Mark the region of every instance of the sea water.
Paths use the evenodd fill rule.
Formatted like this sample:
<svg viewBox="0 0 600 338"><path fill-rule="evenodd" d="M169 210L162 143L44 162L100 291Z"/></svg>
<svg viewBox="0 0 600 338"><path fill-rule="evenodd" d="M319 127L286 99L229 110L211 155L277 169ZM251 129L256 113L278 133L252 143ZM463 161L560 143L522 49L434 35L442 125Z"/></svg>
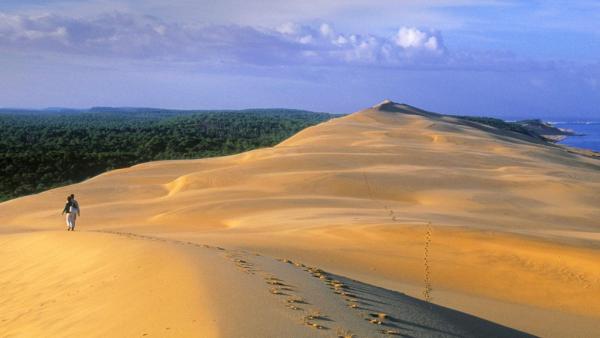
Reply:
<svg viewBox="0 0 600 338"><path fill-rule="evenodd" d="M600 121L590 121L586 122L553 122L552 124L559 128L572 130L578 134L584 134L581 136L570 136L558 143L574 147L587 149L600 152Z"/></svg>

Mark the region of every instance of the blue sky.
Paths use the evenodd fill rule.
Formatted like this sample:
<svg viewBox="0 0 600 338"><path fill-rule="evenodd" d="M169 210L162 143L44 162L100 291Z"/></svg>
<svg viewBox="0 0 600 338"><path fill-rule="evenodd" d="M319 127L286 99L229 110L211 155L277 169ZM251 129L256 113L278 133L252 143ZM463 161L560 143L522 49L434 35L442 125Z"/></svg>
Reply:
<svg viewBox="0 0 600 338"><path fill-rule="evenodd" d="M0 7L0 107L38 107L57 106L86 107L98 105L197 108L287 107L347 113L369 106L386 98L445 113L491 115L509 118L524 117L600 119L600 24L600 1L510 1L456 0L421 1L345 0L314 1L174 0L82 0L4 0Z"/></svg>

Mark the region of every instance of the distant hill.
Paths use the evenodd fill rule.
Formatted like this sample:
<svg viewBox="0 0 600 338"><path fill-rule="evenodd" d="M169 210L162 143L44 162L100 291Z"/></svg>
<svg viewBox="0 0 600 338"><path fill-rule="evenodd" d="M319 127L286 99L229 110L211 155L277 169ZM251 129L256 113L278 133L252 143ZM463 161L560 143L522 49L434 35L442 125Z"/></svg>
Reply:
<svg viewBox="0 0 600 338"><path fill-rule="evenodd" d="M519 133L551 142L558 142L569 136L578 135L574 132L556 127L539 119L531 119L512 122L508 122L500 119L487 117L465 116L459 116L460 118L490 126L500 129Z"/></svg>
<svg viewBox="0 0 600 338"><path fill-rule="evenodd" d="M564 139L565 137L577 135L574 131L559 128L552 125L539 119L529 119L512 122L503 120L498 118L479 116L451 115L442 114L426 111L422 109L405 104L399 104L386 100L376 106L380 109L390 109L392 112L398 110L398 106L406 107L404 113L409 112L418 115L437 118L448 117L455 118L463 121L470 122L492 127L501 130L519 134L527 137L531 137L535 139L554 143Z"/></svg>
<svg viewBox="0 0 600 338"><path fill-rule="evenodd" d="M525 120L514 122L520 125L529 131L541 136L548 140L552 142L556 142L560 141L569 136L574 136L578 134L571 130L564 129L556 127L550 124L539 119L535 119L531 120Z"/></svg>

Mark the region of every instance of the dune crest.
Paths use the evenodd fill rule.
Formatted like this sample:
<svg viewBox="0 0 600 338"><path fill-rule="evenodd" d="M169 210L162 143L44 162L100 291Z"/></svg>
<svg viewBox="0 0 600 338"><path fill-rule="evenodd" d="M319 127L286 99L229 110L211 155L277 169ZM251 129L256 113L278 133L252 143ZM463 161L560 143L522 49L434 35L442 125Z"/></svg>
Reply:
<svg viewBox="0 0 600 338"><path fill-rule="evenodd" d="M64 196L74 191L83 207L80 229L88 231L120 231L202 243L284 257L366 282L419 296L423 286L425 233L431 232L429 252L433 301L535 334L558 336L574 332L572 327L565 329L565 318L578 323L577 334L584 335L600 329L600 244L598 240L600 211L600 162L528 136L387 101L368 109L307 128L276 146L231 156L197 160L152 162L104 174L82 183L41 193L0 204L0 232L15 232L62 229L63 221L58 215ZM480 306L486 302L495 308Z"/></svg>

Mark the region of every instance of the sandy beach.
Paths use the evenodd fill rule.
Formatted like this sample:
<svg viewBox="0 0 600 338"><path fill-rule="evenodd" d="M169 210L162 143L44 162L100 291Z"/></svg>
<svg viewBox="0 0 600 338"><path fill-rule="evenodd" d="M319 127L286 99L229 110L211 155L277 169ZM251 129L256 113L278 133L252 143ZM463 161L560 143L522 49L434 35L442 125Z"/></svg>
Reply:
<svg viewBox="0 0 600 338"><path fill-rule="evenodd" d="M151 162L102 174L84 182L0 203L0 337L63 336L275 337L486 336L592 337L600 332L600 161L517 133L386 101L378 105L304 130L278 145L231 156L193 160ZM76 232L68 232L60 213L65 196L73 192L83 209Z"/></svg>

